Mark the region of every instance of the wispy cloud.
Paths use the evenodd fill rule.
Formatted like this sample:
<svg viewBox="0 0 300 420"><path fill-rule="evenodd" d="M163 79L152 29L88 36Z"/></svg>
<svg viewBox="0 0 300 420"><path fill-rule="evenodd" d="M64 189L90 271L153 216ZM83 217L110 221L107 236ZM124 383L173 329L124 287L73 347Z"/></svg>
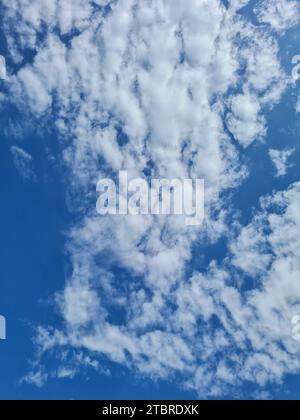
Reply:
<svg viewBox="0 0 300 420"><path fill-rule="evenodd" d="M33 168L33 159L31 155L26 152L21 148L17 146L12 146L10 149L12 157L12 159L16 169L22 178L26 181L35 181L36 177Z"/></svg>

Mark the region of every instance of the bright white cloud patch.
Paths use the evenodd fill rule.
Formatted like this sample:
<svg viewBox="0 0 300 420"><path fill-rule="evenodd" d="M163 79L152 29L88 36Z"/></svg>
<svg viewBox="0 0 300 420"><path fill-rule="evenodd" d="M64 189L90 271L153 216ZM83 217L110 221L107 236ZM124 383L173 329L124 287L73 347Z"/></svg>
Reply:
<svg viewBox="0 0 300 420"><path fill-rule="evenodd" d="M82 348L128 366L152 377L170 378L174 373L179 374L183 384L204 395L222 395L247 380L263 386L270 382L278 383L285 373L291 373L300 368L298 349L290 337L289 318L299 306L296 300L291 301L291 284L295 297L300 292L293 282L299 273L297 250L287 249L283 246L288 224L298 226L299 185L295 185L288 191L267 200L262 210L246 228L240 228L230 247L231 261L219 265L214 261L203 271L187 276L186 269L193 259L193 244L210 245L229 232L228 221L232 210L224 198L224 194L242 183L248 170L240 165L240 154L256 141L265 137L267 130L266 112L279 101L288 80L280 65L276 40L262 28L254 26L236 11L248 1L232 1L228 9L218 0L177 0L175 8L173 0L75 1L67 0L45 1L10 0L4 18L12 61L21 62L25 46L36 50L33 62L24 65L8 82L12 99L22 109L29 107L34 116L52 121L62 141L64 162L68 169L71 188L78 201L71 206L81 220L68 234L67 248L74 271L56 300L65 322L62 329L40 328L38 338L41 354L51 348ZM95 188L97 180L123 169L132 177L141 177L146 168L154 177L179 178L204 178L206 183L206 223L202 229L188 229L180 218L147 216L110 218L100 218L95 215ZM240 292L235 277L242 284L246 275L254 277L259 286L245 294ZM281 212L268 214L268 202L281 206ZM32 375L32 381L39 383L45 378L42 373ZM60 377L73 374L62 363ZM114 320L114 310L123 315ZM11 24L17 33L9 34ZM287 268L289 275L282 275Z"/></svg>
<svg viewBox="0 0 300 420"><path fill-rule="evenodd" d="M272 149L269 151L269 155L276 169L276 175L277 177L284 176L286 175L288 170L291 166L291 164L289 161L291 157L294 153L295 151L294 149L290 150L278 150Z"/></svg>
<svg viewBox="0 0 300 420"><path fill-rule="evenodd" d="M269 24L273 29L279 32L283 32L296 24L300 21L300 9L299 2L295 0L262 0L256 10L258 17L261 22Z"/></svg>

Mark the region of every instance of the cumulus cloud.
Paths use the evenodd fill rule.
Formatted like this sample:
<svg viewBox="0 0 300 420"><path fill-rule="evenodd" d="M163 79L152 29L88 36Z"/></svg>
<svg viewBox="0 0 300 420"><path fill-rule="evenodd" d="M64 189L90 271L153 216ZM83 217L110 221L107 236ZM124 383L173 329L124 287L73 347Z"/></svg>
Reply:
<svg viewBox="0 0 300 420"><path fill-rule="evenodd" d="M269 24L274 30L279 32L283 32L295 25L300 21L300 11L299 2L294 0L262 0L256 9L256 11L258 18L261 22Z"/></svg>
<svg viewBox="0 0 300 420"><path fill-rule="evenodd" d="M279 177L284 176L286 175L288 170L291 166L289 162L289 160L294 153L296 149L286 150L280 150L270 149L269 154L270 157L275 167L276 171L276 176Z"/></svg>
<svg viewBox="0 0 300 420"><path fill-rule="evenodd" d="M246 94L240 94L232 99L231 109L232 113L229 119L229 127L231 131L240 142L242 145L247 146L252 143L254 139L262 138L266 133L265 122L260 113L261 109L258 99L255 95Z"/></svg>
<svg viewBox="0 0 300 420"><path fill-rule="evenodd" d="M224 261L220 266L213 260L206 270L189 275L186 270L193 257L193 246L212 244L229 231L227 224L231 211L224 198L226 193L240 185L247 175L247 168L241 165L240 156L254 142L265 137L267 130L265 112L277 104L288 82L279 62L277 41L264 28L253 24L237 12L248 1L234 0L227 9L219 0L188 0L177 0L175 8L173 0L75 1L68 0L42 1L12 0L6 7L4 18L12 61L22 62L25 47L33 50L33 63L24 63L8 81L12 101L22 110L29 108L33 116L54 125L59 136L71 191L79 199L69 205L80 220L69 232L65 245L74 270L55 299L65 323L61 329L39 328L37 344L42 354L55 346L61 350L82 348L154 377L170 378L174 374L179 374L182 383L204 395L220 395L244 381L251 381L262 386L282 379L283 375L299 369L295 344L290 340L288 320L293 311L287 289L296 275L297 259L290 248L288 261L284 256L281 242L287 221L292 225L300 223L296 212L299 189L297 184L288 191L268 199L282 207L283 212L268 215L267 204L248 226L240 229L229 247L231 262ZM144 176L146 169L155 178L204 178L206 185L206 222L202 228L188 229L181 218L149 216L98 218L95 213L95 185L100 177L115 176L118 170L127 170L130 178ZM254 276L260 286L244 295L237 286L237 277L242 284L247 276ZM64 362L59 377L72 376L74 371ZM41 373L31 377L31 382L41 383L45 376ZM286 263L291 275L281 280ZM116 308L122 320L113 321ZM10 34L11 25L17 33ZM220 361L220 351L226 356ZM271 298L274 289L275 302Z"/></svg>
<svg viewBox="0 0 300 420"><path fill-rule="evenodd" d="M234 256L233 263L257 281L247 285L248 292L243 294L235 287L232 277L232 268L222 268L212 265L207 275L196 275L192 280L190 293L178 294L180 300L187 301L181 308L184 318L183 330L195 334L197 317L204 318L218 316L218 321L211 325L206 321L205 325L209 332L202 337L205 341L201 348L205 350L203 357L212 359L206 366L199 368L194 378L195 386L200 388L203 383L216 395L223 392L226 383L230 386L243 380L254 381L262 386L274 382L280 384L285 373L296 373L299 369L299 345L291 338L291 320L295 314L299 312L299 285L297 281L300 267L299 263L297 230L299 222L299 199L300 185L298 183L291 186L289 190L266 198L262 202L262 211L255 216L252 222L241 230L237 244L231 245ZM219 360L217 356L222 349L227 349L228 358ZM254 264L248 264L255 255L256 272L248 271ZM251 230L260 232L253 239L249 239ZM221 344L214 338L217 331L222 338ZM203 310L202 302L204 302L207 309ZM188 313L183 311L189 307ZM264 229L264 235L260 234Z"/></svg>
<svg viewBox="0 0 300 420"><path fill-rule="evenodd" d="M146 302L141 290L132 294L133 308L127 326L114 326L106 320L100 321L99 317L90 318L91 325L79 332L71 328L66 335L41 328L39 333L41 345L47 347L72 345L107 355L116 362L123 363L151 376L168 377L175 372L181 375L186 387L196 390L201 397L219 396L235 390L244 381L254 382L263 387L269 384L280 384L285 374L299 372L299 345L292 337L292 318L300 311L300 291L298 279L300 275L298 234L300 223L299 213L300 184L296 183L287 190L264 198L261 202L261 209L247 226L240 228L237 241L233 238L231 246L232 258L219 264L213 261L203 273L196 273L188 280L180 282L165 296L163 302L156 297L156 302ZM244 293L235 280L243 278L245 283L250 275L253 280ZM148 329L144 327L142 315L148 319ZM172 309L168 309L172 301ZM259 234L253 235L256 230Z"/></svg>

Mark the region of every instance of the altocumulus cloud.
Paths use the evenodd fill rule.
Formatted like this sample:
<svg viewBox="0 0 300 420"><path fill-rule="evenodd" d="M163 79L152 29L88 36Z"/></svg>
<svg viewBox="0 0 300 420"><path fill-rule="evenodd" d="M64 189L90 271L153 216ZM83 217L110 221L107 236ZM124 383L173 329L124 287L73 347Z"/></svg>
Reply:
<svg viewBox="0 0 300 420"><path fill-rule="evenodd" d="M62 350L58 377L72 377L87 364L100 371L97 360L77 356L76 361L66 361L66 350L80 348L103 360L103 356L151 377L168 378L177 375L183 385L205 396L219 396L239 388L244 381L264 387L269 383L280 383L285 374L300 371L299 348L291 338L290 321L294 313L299 313L299 257L300 199L299 184L291 185L288 190L265 197L249 225L231 227L234 211L228 203L228 192L240 185L247 176L248 168L241 164L241 155L255 142L265 138L267 131L266 112L278 103L290 80L281 67L276 36L299 21L297 3L292 1L260 1L256 12L262 24L255 26L238 12L249 1L189 0L168 0L93 0L4 0L4 27L12 60L21 67L16 74L8 75L9 101L43 122L54 124L61 142L61 149L72 195L80 197L72 209L81 221L71 229L66 238L66 246L73 268L64 289L54 298L64 320L63 327L40 326L36 339L40 358L51 349ZM204 178L206 183L206 222L202 228L187 228L181 218L149 216L108 218L96 218L94 196L97 179L126 169L131 177L141 177L150 166L153 178ZM222 262L212 260L206 270L190 274L187 268L195 257L192 252L195 242L205 245L215 243L224 236L230 237L227 259ZM41 385L55 374L44 368L28 374L27 380ZM241 292L245 276L254 277L256 286L246 292ZM32 63L20 65L27 48L35 52ZM127 280L122 283L113 269L117 266L126 273ZM124 315L113 323L114 308Z"/></svg>

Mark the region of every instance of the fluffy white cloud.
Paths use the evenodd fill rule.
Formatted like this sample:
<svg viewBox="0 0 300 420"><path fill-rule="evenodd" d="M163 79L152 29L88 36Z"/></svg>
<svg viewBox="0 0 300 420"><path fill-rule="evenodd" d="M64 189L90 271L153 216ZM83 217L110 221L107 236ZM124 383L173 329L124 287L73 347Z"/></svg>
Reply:
<svg viewBox="0 0 300 420"><path fill-rule="evenodd" d="M287 190L262 199L261 211L256 214L248 226L240 228L238 239L233 238L231 246L233 257L219 265L212 261L208 268L202 273L195 273L189 280L178 282L171 292L163 296L164 300L157 296L151 301L145 302L146 291L133 291L129 303L131 310L127 325L117 326L96 316L89 319L90 325L79 331L69 324L69 331L64 333L40 330L40 341L42 346L50 347L71 345L75 348L80 347L107 355L116 362L124 363L152 376L169 377L174 371L181 374L186 386L197 391L200 396L218 396L237 388L244 381L254 382L263 387L271 383L280 384L285 374L294 374L300 370L299 356L300 350L299 343L292 338L292 319L300 310L300 289L298 279L300 274L299 235L300 219L299 214L300 184L296 183ZM145 316L148 322L145 329ZM245 284L239 283L242 278Z"/></svg>
<svg viewBox="0 0 300 420"><path fill-rule="evenodd" d="M279 177L284 176L286 175L288 170L291 166L289 162L289 160L294 153L296 149L286 150L278 150L272 149L269 151L269 155L276 169L276 176Z"/></svg>
<svg viewBox="0 0 300 420"><path fill-rule="evenodd" d="M68 0L44 1L13 0L6 5L4 18L12 59L21 63L24 48L33 48L35 56L32 63L25 64L8 81L12 100L22 109L28 106L35 117L53 121L61 140L64 162L69 171L70 191L79 199L69 205L81 220L68 234L67 249L74 271L56 300L65 322L62 330L40 329L38 342L42 352L56 346L92 351L155 377L169 377L175 372L180 373L185 384L207 395L218 395L245 380L264 385L269 381L279 381L284 374L300 368L296 358L287 355L298 350L289 337L288 319L294 310L288 304L287 288L295 273L279 282L287 260L280 255L282 244L277 239L283 235L286 219L296 217L290 223L300 222L294 214L298 192L297 184L288 192L272 199L286 206L284 214L259 214L250 225L239 232L237 242L230 245L231 263L226 262L220 267L213 261L206 271L187 278L186 269L192 258L193 244L211 244L227 231L226 220L231 210L224 205L224 193L240 184L247 175L247 168L240 167L239 144L245 149L256 140L264 137L267 130L265 112L278 102L286 84L286 77L280 66L276 41L260 27L255 27L237 12L247 1L232 1L227 9L219 0L188 0L177 0L175 8L173 0L75 1ZM204 178L206 183L206 223L202 229L188 229L180 218L147 216L98 218L95 214L95 186L98 178L125 169L131 177L142 176L145 169L151 167L153 177ZM244 296L236 286L244 281L244 275L256 277L260 287ZM276 309L268 294L273 286L282 319L279 329ZM72 376L74 369L61 369L59 377ZM31 380L40 383L44 376L40 373ZM123 315L114 321L114 309ZM16 28L17 36L9 32L10 25ZM225 356L220 363L219 356L222 351ZM266 223L273 233L267 234Z"/></svg>
<svg viewBox="0 0 300 420"><path fill-rule="evenodd" d="M285 373L295 373L299 371L299 343L292 340L291 332L291 321L294 315L298 313L300 308L299 269L298 227L300 222L299 215L299 206L300 186L298 182L285 192L276 194L262 201L263 211L255 216L252 222L240 231L240 238L231 245L234 255L233 263L252 277L252 281L247 287L248 293L240 292L232 277L232 268L222 269L212 266L208 275L196 275L191 281L190 292L180 290L178 294L181 304L180 313L187 314L183 318L182 331L189 331L191 336L197 336L197 319L202 318L206 321L205 326L204 343L200 348L204 350L203 359L212 361L207 366L199 368L195 376L195 386L200 388L203 383L215 394L222 393L227 384L232 385L244 380L255 381L262 386L270 382L280 383ZM227 355L226 359L219 362L217 356L224 348ZM207 318L218 317L218 323L214 325L207 322ZM221 343L213 341L217 330L222 338ZM251 236L251 231L258 231L259 235ZM249 271L249 267L257 267L256 272ZM255 261L251 262L255 255ZM185 290L187 286L181 286Z"/></svg>
<svg viewBox="0 0 300 420"><path fill-rule="evenodd" d="M300 20L300 11L299 2L294 0L262 0L256 10L258 18L261 22L269 24L273 29L279 32L283 32L293 26L297 24Z"/></svg>
<svg viewBox="0 0 300 420"><path fill-rule="evenodd" d="M245 94L240 94L232 99L231 109L232 113L229 119L229 127L232 133L238 138L242 145L247 146L253 142L253 140L263 137L266 133L264 118L260 114L261 108L258 99L255 95Z"/></svg>

